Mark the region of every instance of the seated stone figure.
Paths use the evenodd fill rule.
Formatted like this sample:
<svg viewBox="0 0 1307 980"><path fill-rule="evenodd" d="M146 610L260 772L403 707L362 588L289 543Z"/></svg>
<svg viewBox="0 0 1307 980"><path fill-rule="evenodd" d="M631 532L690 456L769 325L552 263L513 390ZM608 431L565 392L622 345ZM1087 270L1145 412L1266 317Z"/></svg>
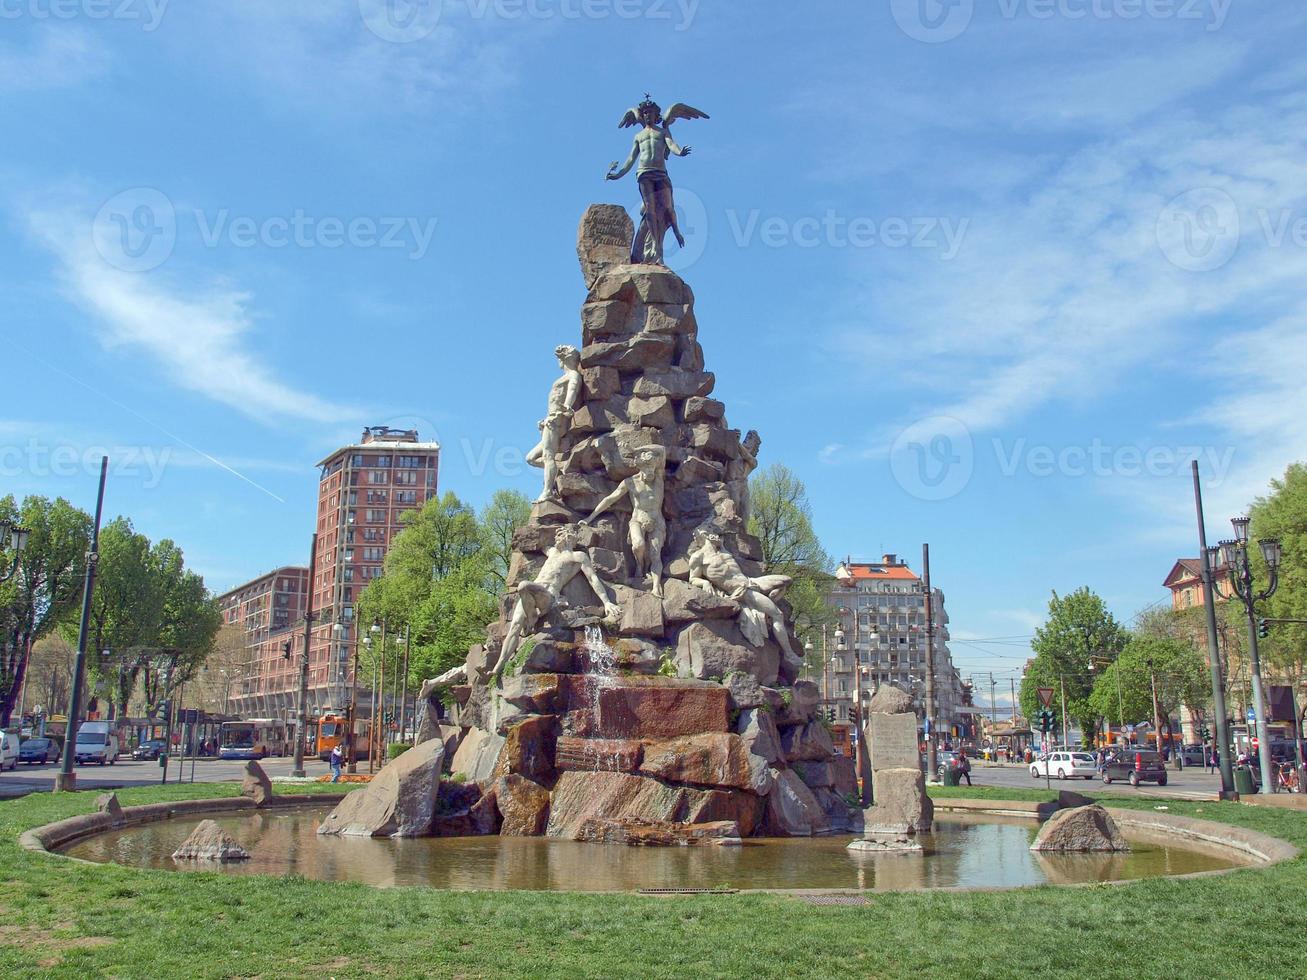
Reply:
<svg viewBox="0 0 1307 980"><path fill-rule="evenodd" d="M752 644L759 647L765 637L765 629L760 632L752 628L755 616L769 627L783 653L786 662L792 670L801 670L802 663L792 650L784 615L777 603L793 581L789 576L777 574L750 577L744 573L735 557L723 548L721 536L710 528L702 527L695 531L689 555L690 584L715 594L727 596L745 608L740 620L742 631Z"/></svg>
<svg viewBox="0 0 1307 980"><path fill-rule="evenodd" d="M588 553L577 546L578 534L576 525L562 525L556 533L554 545L548 549L544 564L534 581L521 583L516 589L517 601L498 659L491 672L498 683L502 681L503 670L515 654L523 638L534 630L541 617L559 601L562 591L577 574L583 575L604 606L606 617L611 620L619 619L622 611L614 602L609 589L599 576Z"/></svg>

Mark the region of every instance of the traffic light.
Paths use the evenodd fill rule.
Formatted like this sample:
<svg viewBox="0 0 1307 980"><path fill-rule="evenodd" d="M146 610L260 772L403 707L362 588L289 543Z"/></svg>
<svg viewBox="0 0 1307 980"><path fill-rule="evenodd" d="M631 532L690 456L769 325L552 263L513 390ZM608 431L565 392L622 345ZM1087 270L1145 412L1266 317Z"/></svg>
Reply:
<svg viewBox="0 0 1307 980"><path fill-rule="evenodd" d="M292 643L290 639L286 639L283 644L283 651L282 656L283 660L289 661L291 657Z"/></svg>
<svg viewBox="0 0 1307 980"><path fill-rule="evenodd" d="M1049 710L1045 709L1039 713L1039 717L1040 729L1042 733L1046 734L1052 731L1054 727L1053 723L1054 719L1053 713Z"/></svg>
<svg viewBox="0 0 1307 980"><path fill-rule="evenodd" d="M1267 638L1269 635L1269 623L1265 617L1259 617L1257 621L1257 634L1259 638Z"/></svg>

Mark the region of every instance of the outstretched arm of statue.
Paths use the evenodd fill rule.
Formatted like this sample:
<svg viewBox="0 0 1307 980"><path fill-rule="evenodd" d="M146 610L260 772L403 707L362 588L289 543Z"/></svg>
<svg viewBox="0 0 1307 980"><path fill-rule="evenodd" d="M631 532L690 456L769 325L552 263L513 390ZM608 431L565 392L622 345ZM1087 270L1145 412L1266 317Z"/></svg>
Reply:
<svg viewBox="0 0 1307 980"><path fill-rule="evenodd" d="M591 514L580 522L583 525L589 525L599 516L620 500L628 491L627 481L623 480L618 487L598 503Z"/></svg>
<svg viewBox="0 0 1307 980"><path fill-rule="evenodd" d="M615 180L620 179L628 173L637 160L639 153L639 144L637 138L633 143L631 152L624 164L618 169L610 168L606 179Z"/></svg>
<svg viewBox="0 0 1307 980"><path fill-rule="evenodd" d="M620 618L621 610L614 602L607 586L599 576L588 554L581 551L582 559L580 563L581 572L597 596L602 602L607 616L611 619Z"/></svg>
<svg viewBox="0 0 1307 980"><path fill-rule="evenodd" d="M670 152L677 156L681 157L688 156L692 150L690 146L681 147L675 140L668 131L665 135L665 139Z"/></svg>

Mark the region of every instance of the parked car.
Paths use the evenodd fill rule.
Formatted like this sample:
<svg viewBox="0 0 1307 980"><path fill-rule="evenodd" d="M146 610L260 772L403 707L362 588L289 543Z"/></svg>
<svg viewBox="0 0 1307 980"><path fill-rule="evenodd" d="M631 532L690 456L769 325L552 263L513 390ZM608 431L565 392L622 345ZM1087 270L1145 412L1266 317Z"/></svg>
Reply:
<svg viewBox="0 0 1307 980"><path fill-rule="evenodd" d="M51 738L41 737L33 737L22 742L19 752L19 761L26 764L41 764L58 761L60 757L61 748L57 741Z"/></svg>
<svg viewBox="0 0 1307 980"><path fill-rule="evenodd" d="M958 757L956 752L949 750L941 750L937 752L937 778L942 780L945 770L955 765Z"/></svg>
<svg viewBox="0 0 1307 980"><path fill-rule="evenodd" d="M1154 750L1131 746L1126 746L1113 749L1104 766L1102 777L1104 783L1109 784L1117 779L1125 779L1133 786L1137 786L1142 782L1156 782L1160 787L1167 784L1167 771L1159 753Z"/></svg>
<svg viewBox="0 0 1307 980"><path fill-rule="evenodd" d="M19 735L9 732L4 732L0 737L0 770L6 769L15 770L18 766L20 750Z"/></svg>
<svg viewBox="0 0 1307 980"><path fill-rule="evenodd" d="M77 731L75 746L75 759L80 764L95 762L102 766L115 764L119 753L118 738L107 722L89 721L82 724Z"/></svg>
<svg viewBox="0 0 1307 980"><path fill-rule="evenodd" d="M132 758L136 760L157 760L166 750L166 743L160 739L151 739L141 743L132 751Z"/></svg>
<svg viewBox="0 0 1307 980"><path fill-rule="evenodd" d="M1071 751L1055 751L1046 757L1042 757L1031 763L1030 771L1033 778L1043 778L1046 774L1059 779L1076 778L1093 779L1098 773L1093 756L1087 753Z"/></svg>
<svg viewBox="0 0 1307 980"><path fill-rule="evenodd" d="M1180 752L1182 761L1185 766L1199 767L1200 768L1206 766L1207 754L1207 749L1201 745L1185 745Z"/></svg>

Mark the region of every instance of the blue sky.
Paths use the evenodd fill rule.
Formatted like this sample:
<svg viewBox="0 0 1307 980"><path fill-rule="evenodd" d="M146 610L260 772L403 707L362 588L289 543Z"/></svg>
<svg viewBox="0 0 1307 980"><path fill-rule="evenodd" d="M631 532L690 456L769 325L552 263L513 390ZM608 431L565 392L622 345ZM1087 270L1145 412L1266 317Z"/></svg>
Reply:
<svg viewBox="0 0 1307 980"><path fill-rule="evenodd" d="M785 462L807 481L820 534L834 556L918 555L929 540L935 580L948 592L956 658L965 673L993 670L1005 687L1052 590L1091 585L1123 619L1166 597L1159 584L1176 556L1195 552L1187 458L1201 456L1214 535L1291 462L1306 456L1307 97L1303 10L1294 4L1217 0L882 0L866 4L635 0L500 0L168 3L163 0L7 0L0 8L0 314L7 357L0 423L0 492L59 494L91 507L99 448L114 456L107 507L154 537L172 536L216 590L308 555L318 460L370 424L415 425L444 444L442 486L479 505L501 485L533 490L539 473L522 465L553 372L552 347L576 339L583 289L573 250L576 222L588 202L637 203L634 181L605 185L603 171L630 146L616 122L645 93L702 107L713 119L676 124L694 155L671 164L690 242L672 261L696 290L702 343L732 424L763 433L762 463Z"/></svg>

